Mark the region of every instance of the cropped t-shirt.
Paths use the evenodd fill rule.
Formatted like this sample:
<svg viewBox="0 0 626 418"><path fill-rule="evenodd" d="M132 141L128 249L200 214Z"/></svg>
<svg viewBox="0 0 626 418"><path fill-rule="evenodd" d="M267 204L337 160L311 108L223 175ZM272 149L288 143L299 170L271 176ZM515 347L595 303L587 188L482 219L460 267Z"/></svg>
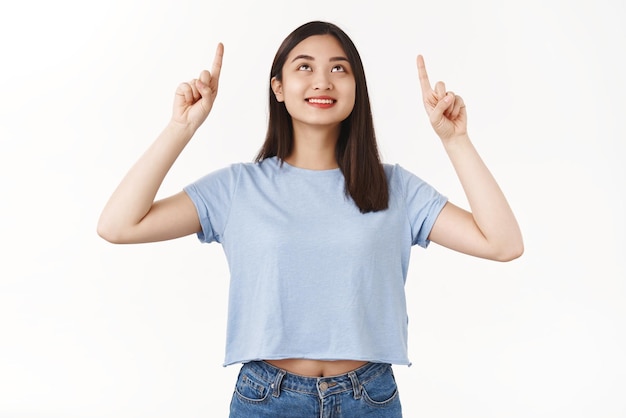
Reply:
<svg viewBox="0 0 626 418"><path fill-rule="evenodd" d="M238 163L210 173L184 188L196 207L202 228L198 235L200 241L221 243L229 266L230 280L226 344L224 366L256 360L294 358L325 360L346 359L409 365L407 350L407 330L408 320L404 288L412 245L427 247L430 230L447 199L423 180L398 165L383 164L389 186L389 209L363 214L345 192L344 177L339 169L317 171L294 167L273 157L254 163Z"/></svg>

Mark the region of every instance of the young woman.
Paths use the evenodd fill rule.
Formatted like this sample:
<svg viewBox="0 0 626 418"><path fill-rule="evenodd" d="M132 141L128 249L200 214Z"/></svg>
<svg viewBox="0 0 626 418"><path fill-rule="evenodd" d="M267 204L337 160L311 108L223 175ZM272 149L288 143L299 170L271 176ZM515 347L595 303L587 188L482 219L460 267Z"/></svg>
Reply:
<svg viewBox="0 0 626 418"><path fill-rule="evenodd" d="M224 47L218 45L211 73L203 70L198 78L177 87L171 121L123 179L104 208L98 226L98 234L112 243L137 243L172 239L196 233L201 241L222 243L231 272L225 365L243 363L231 403L231 417L401 417L401 407L390 364L407 364L407 318L404 287L412 244L426 247L431 241L463 253L499 261L509 261L523 254L522 236L508 202L467 136L465 102L439 82L432 88L421 56L416 57L425 110L455 169L469 201L471 213L456 206L420 178L399 166L381 163L375 137L366 82L361 59L352 41L339 27L326 22L309 22L294 30L281 45L272 64L269 83L269 120L266 138L255 162L229 165L202 178L170 197L155 202L156 193L172 164L210 112L216 98Z"/></svg>

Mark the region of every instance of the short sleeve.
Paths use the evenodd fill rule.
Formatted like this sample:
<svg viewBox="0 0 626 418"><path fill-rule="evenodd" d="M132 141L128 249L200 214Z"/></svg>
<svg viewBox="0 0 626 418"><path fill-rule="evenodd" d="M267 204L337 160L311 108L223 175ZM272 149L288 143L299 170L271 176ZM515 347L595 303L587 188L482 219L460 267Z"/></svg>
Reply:
<svg viewBox="0 0 626 418"><path fill-rule="evenodd" d="M202 229L197 235L199 240L206 243L215 242L221 243L236 188L241 167L237 165L230 166L210 173L185 187L184 190L191 199L195 205Z"/></svg>
<svg viewBox="0 0 626 418"><path fill-rule="evenodd" d="M395 169L397 171L403 193L407 214L411 227L412 245L418 245L425 248L430 244L428 237L440 212L447 202L447 197L438 192L435 188L414 174L396 164Z"/></svg>

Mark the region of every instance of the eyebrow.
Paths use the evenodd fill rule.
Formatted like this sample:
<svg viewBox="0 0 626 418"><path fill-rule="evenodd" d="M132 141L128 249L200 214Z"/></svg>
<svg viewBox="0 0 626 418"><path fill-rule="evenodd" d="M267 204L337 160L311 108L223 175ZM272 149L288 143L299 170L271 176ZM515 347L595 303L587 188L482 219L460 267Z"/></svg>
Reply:
<svg viewBox="0 0 626 418"><path fill-rule="evenodd" d="M315 58L309 55L303 54L301 54L297 56L290 62L294 62L299 59L302 59L314 61L316 59ZM346 57L340 56L336 56L338 57L332 57L328 60L331 62L342 61L346 61L347 63L348 59Z"/></svg>

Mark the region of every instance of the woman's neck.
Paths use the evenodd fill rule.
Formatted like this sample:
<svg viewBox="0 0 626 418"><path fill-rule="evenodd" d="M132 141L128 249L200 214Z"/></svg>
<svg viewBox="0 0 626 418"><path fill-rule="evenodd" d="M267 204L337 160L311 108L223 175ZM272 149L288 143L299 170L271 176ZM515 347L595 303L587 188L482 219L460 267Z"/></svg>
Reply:
<svg viewBox="0 0 626 418"><path fill-rule="evenodd" d="M336 145L339 133L339 127L328 129L297 129L294 125L293 149L289 156L284 159L289 164L296 167L314 170L325 170L338 168L338 164L336 158Z"/></svg>

